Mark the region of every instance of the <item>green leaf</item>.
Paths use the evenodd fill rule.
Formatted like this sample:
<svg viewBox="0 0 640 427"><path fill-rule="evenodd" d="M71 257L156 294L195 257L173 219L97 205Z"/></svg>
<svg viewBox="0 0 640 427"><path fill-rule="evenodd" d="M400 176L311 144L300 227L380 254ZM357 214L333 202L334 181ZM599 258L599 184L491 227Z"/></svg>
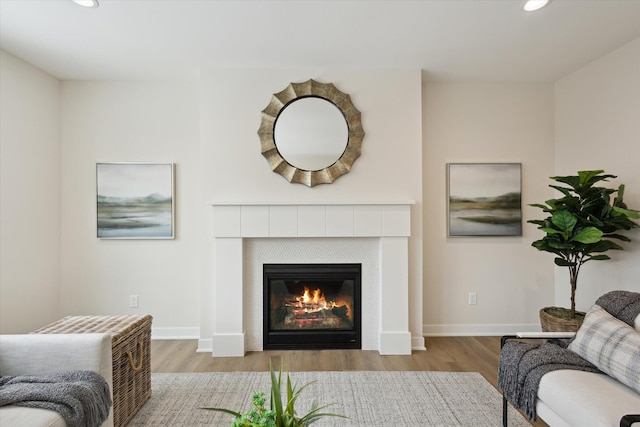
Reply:
<svg viewBox="0 0 640 427"><path fill-rule="evenodd" d="M603 232L598 229L594 227L586 227L574 235L570 240L575 241L586 244L589 244L598 242L602 239Z"/></svg>
<svg viewBox="0 0 640 427"><path fill-rule="evenodd" d="M540 227L539 229L544 232L548 234L562 234L562 232L558 230L551 228L544 227Z"/></svg>
<svg viewBox="0 0 640 427"><path fill-rule="evenodd" d="M554 212L552 216L552 223L558 227L568 239L569 234L571 233L577 222L577 218L572 214L566 210L559 210L561 211Z"/></svg>
<svg viewBox="0 0 640 427"><path fill-rule="evenodd" d="M301 418L301 421L306 422L304 423L310 424L314 421L321 417L329 416L342 418L347 419L348 417L339 414L329 413L319 413L318 411L332 405L323 405L325 406L318 407L311 410L308 414Z"/></svg>
<svg viewBox="0 0 640 427"><path fill-rule="evenodd" d="M623 214L627 217L633 219L640 219L640 211L628 209L622 209L624 208L614 206L612 211L619 214Z"/></svg>
<svg viewBox="0 0 640 427"><path fill-rule="evenodd" d="M617 234L605 234L601 237L606 238L613 238L627 242L631 242L631 239L628 237L623 235Z"/></svg>
<svg viewBox="0 0 640 427"><path fill-rule="evenodd" d="M276 412L276 425L282 425L283 416L283 412L281 390L280 386L281 382L282 368L282 361L281 363L280 370L277 378L272 364L270 360L271 389L271 409Z"/></svg>
<svg viewBox="0 0 640 427"><path fill-rule="evenodd" d="M604 170L595 170L593 171L578 171L579 181L581 186L582 185L583 186L587 184L595 177L600 174L604 173Z"/></svg>
<svg viewBox="0 0 640 427"><path fill-rule="evenodd" d="M555 258L554 261L555 264L559 266L565 266L567 267L576 265L576 263L568 261L562 258Z"/></svg>
<svg viewBox="0 0 640 427"><path fill-rule="evenodd" d="M561 209L566 203L567 198L564 198L560 199L550 199L545 201L545 202L550 208L544 211L551 212Z"/></svg>
<svg viewBox="0 0 640 427"><path fill-rule="evenodd" d="M580 184L579 177L577 176L552 176L551 179L556 181L565 183L569 185L573 188L577 188Z"/></svg>
<svg viewBox="0 0 640 427"><path fill-rule="evenodd" d="M548 206L541 204L529 204L529 206L533 207L537 207L542 209L545 210L549 208Z"/></svg>
<svg viewBox="0 0 640 427"><path fill-rule="evenodd" d="M553 188L559 191L565 195L567 197L572 197L572 190L564 187L553 185L549 185L549 187Z"/></svg>
<svg viewBox="0 0 640 427"><path fill-rule="evenodd" d="M555 250L571 250L574 248L574 244L570 243L557 242L553 241L548 241L548 243L549 247Z"/></svg>
<svg viewBox="0 0 640 427"><path fill-rule="evenodd" d="M617 195L614 199L613 206L619 207L624 209L628 208L627 207L623 200L624 196L625 185L624 184L620 184L618 188Z"/></svg>
<svg viewBox="0 0 640 427"><path fill-rule="evenodd" d="M623 247L614 242L607 240L602 240L594 244L589 245L587 253L601 252L605 252L609 250L622 250Z"/></svg>
<svg viewBox="0 0 640 427"><path fill-rule="evenodd" d="M609 256L605 255L596 255L588 258L587 260L609 260L610 258ZM585 261L586 263L586 260Z"/></svg>

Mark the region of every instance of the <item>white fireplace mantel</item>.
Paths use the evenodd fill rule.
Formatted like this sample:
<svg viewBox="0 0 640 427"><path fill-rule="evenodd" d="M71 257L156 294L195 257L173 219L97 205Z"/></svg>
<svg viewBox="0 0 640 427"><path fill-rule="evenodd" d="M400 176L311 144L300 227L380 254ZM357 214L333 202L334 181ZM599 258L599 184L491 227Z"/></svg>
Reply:
<svg viewBox="0 0 640 427"><path fill-rule="evenodd" d="M267 238L377 238L379 247L379 323L377 327L378 352L384 355L411 355L411 334L408 327L409 294L408 289L408 239L410 235L410 217L412 202L344 203L231 203L211 203L213 211L214 265L213 283L214 307L214 325L211 346L214 357L245 356L245 328L243 322L243 239Z"/></svg>

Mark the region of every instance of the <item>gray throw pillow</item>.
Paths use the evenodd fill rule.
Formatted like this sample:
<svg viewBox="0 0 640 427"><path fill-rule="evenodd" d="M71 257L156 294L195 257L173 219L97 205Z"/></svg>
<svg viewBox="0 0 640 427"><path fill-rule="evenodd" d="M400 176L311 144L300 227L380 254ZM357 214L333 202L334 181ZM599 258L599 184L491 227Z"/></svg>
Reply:
<svg viewBox="0 0 640 427"><path fill-rule="evenodd" d="M586 314L584 321L568 348L596 366L605 373L632 388L640 393L640 333L632 327L614 317L598 305L593 305Z"/></svg>

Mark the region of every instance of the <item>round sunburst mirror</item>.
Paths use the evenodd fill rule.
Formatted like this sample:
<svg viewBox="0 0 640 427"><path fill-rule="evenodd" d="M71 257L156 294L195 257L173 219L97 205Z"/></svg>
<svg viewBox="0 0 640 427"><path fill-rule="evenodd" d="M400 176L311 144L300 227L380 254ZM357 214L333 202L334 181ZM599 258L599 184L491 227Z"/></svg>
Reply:
<svg viewBox="0 0 640 427"><path fill-rule="evenodd" d="M356 109L348 95L340 91L332 84L320 83L311 79L302 83L291 83L282 91L273 95L270 103L262 112L262 119L258 134L260 138L262 154L268 161L273 171L280 174L291 183L299 183L312 187L319 184L329 184L339 177L349 172L354 162L360 155L364 132L361 122L361 112Z"/></svg>

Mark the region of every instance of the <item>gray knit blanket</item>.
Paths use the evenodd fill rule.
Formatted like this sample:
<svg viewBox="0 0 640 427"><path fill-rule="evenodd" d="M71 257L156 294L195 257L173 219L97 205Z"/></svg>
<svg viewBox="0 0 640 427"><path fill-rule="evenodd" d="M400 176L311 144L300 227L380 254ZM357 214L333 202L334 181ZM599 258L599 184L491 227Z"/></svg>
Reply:
<svg viewBox="0 0 640 427"><path fill-rule="evenodd" d="M69 427L91 427L100 426L107 418L112 404L109 386L102 376L92 371L69 371L44 375L24 376L0 376L0 406L11 405L52 410L58 412L63 418Z"/></svg>
<svg viewBox="0 0 640 427"><path fill-rule="evenodd" d="M640 312L640 293L628 291L612 291L600 297L595 303L606 310L610 314L615 317L633 327L635 318L637 317Z"/></svg>
<svg viewBox="0 0 640 427"><path fill-rule="evenodd" d="M537 394L541 378L545 374L552 371L564 369L570 369L591 372L600 372L596 367L573 352L566 348L566 343L555 341L546 342L542 344L535 344L518 341L507 341L501 351L498 372L498 387L502 390L505 397L513 406L522 410L530 420L536 421L536 404ZM640 293L625 291L612 291L599 298L596 303L612 315L632 326L635 318L640 312Z"/></svg>

